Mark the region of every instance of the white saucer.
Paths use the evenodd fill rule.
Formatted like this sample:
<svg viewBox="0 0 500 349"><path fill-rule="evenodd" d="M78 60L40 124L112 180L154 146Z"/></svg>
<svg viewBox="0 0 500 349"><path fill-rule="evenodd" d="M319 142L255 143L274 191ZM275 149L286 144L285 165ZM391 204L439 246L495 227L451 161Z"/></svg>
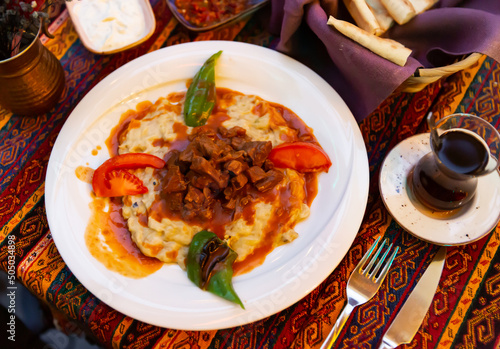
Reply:
<svg viewBox="0 0 500 349"><path fill-rule="evenodd" d="M382 200L392 216L405 230L423 240L440 245L460 245L476 241L492 231L500 219L500 175L498 171L479 178L477 190L475 195L470 202L460 209L445 212L431 211L410 198L411 192L406 182L411 170L418 160L430 151L430 133L416 135L404 140L394 147L383 162L380 174L379 186Z"/></svg>

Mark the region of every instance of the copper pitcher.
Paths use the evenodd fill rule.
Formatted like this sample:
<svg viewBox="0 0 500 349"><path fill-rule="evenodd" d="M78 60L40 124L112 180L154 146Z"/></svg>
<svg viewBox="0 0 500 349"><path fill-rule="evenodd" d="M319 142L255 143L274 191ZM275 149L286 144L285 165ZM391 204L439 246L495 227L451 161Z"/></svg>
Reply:
<svg viewBox="0 0 500 349"><path fill-rule="evenodd" d="M25 115L35 115L44 113L52 109L58 101L65 86L65 78L64 71L59 61L41 42L39 38L40 31L34 41L25 49L13 57L0 61L0 106L16 114Z"/></svg>

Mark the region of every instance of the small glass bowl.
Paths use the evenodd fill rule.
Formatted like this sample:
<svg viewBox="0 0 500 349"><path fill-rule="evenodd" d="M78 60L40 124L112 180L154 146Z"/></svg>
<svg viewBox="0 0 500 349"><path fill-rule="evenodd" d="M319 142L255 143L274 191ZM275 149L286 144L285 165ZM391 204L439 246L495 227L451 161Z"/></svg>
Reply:
<svg viewBox="0 0 500 349"><path fill-rule="evenodd" d="M269 0L179 0L166 0L167 4L175 17L179 22L189 30L201 32L211 30L233 21L242 16L258 10L269 2Z"/></svg>

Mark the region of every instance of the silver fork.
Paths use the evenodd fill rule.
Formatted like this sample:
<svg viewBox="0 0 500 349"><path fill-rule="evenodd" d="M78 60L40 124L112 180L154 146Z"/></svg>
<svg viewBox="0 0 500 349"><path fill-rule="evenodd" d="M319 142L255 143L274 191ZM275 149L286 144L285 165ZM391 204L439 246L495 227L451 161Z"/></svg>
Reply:
<svg viewBox="0 0 500 349"><path fill-rule="evenodd" d="M347 302L342 312L339 316L335 324L321 348L322 349L329 349L333 345L354 308L355 307L366 302L375 295L388 272L391 265L399 249L397 246L384 266L384 262L393 245L392 242L377 263L377 259L386 244L384 240L365 268L365 265L374 250L375 250L380 239L380 236L365 254L356 267L348 280L346 291L347 295ZM382 269L379 274L380 267Z"/></svg>

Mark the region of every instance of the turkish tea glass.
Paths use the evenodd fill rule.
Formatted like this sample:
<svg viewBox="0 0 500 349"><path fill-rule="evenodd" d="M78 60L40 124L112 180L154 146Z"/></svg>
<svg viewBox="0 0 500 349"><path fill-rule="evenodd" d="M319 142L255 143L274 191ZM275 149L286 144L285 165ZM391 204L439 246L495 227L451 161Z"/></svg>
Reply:
<svg viewBox="0 0 500 349"><path fill-rule="evenodd" d="M428 116L428 122L431 128L431 134L430 139L431 151L419 160L411 174L411 189L416 199L431 210L446 211L457 209L467 204L475 195L479 177L499 170L500 162L500 136L497 130L487 121L479 117L469 114L453 114L441 119L434 125L434 119L431 112Z"/></svg>

